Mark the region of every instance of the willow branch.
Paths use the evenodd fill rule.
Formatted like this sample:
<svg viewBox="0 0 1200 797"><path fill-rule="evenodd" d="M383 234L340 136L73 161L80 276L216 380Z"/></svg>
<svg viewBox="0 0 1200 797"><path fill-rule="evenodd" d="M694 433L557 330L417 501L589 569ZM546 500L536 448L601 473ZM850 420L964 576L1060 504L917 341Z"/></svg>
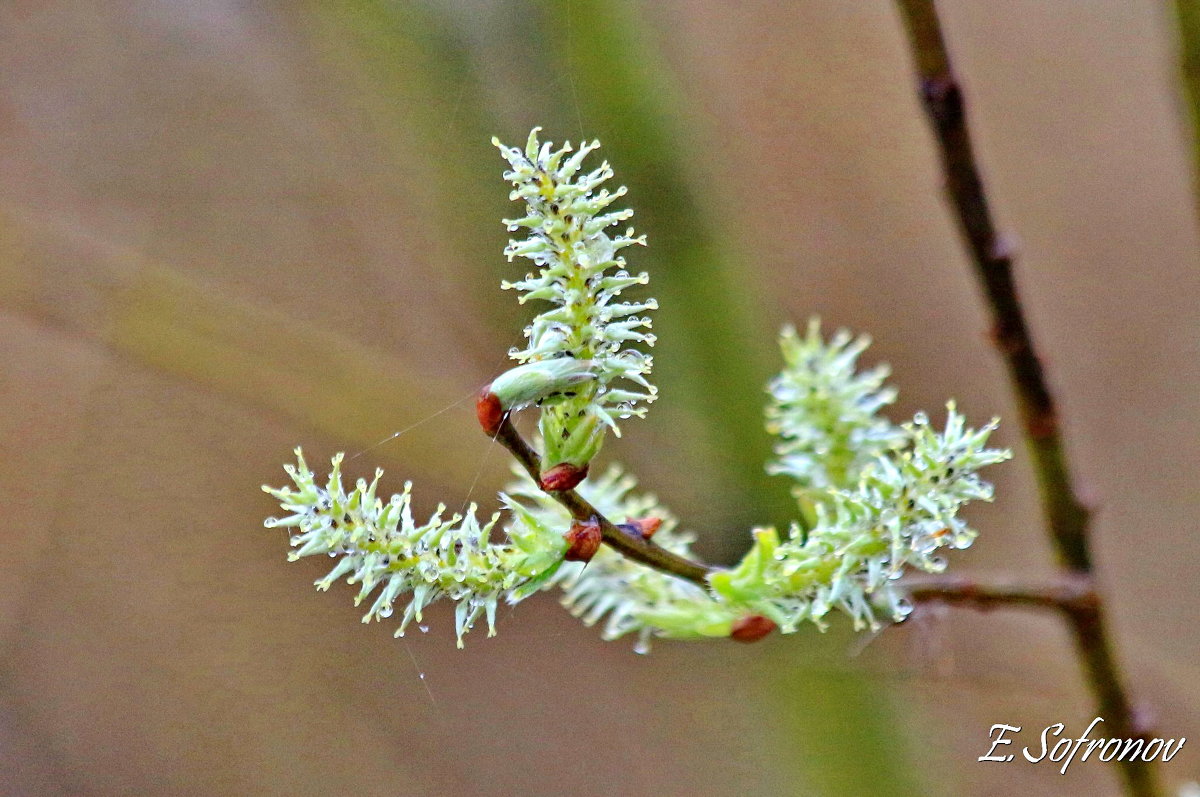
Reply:
<svg viewBox="0 0 1200 797"><path fill-rule="evenodd" d="M1089 611L1096 602L1096 594L1088 577L1068 572L1060 580L1039 584L1023 584L1006 582L986 583L965 578L936 575L907 577L900 585L913 601L962 604L981 609L1009 606L1055 609L1068 612ZM621 529L574 490L549 493L568 511L573 519L581 523L595 520L601 527L603 541L622 555L665 573L702 585L708 584L706 577L715 567L682 557ZM514 457L536 482L540 475L540 457L513 425L509 416L504 418L495 437Z"/></svg>
<svg viewBox="0 0 1200 797"><path fill-rule="evenodd" d="M626 532L617 526L574 490L548 492L564 507L577 522L585 523L593 520L599 524L603 542L624 556L658 570L707 587L707 575L715 569L711 566L682 557L637 535ZM501 422L496 437L523 467L536 484L540 481L540 457L513 425L510 417L506 415Z"/></svg>
<svg viewBox="0 0 1200 797"><path fill-rule="evenodd" d="M998 235L972 145L965 112L963 92L954 74L934 0L898 0L920 77L922 102L935 134L946 180L945 188L970 251L973 266L985 294L992 319L993 338L1006 364L1016 397L1049 531L1059 562L1069 570L1086 575L1094 570L1088 539L1090 514L1074 488L1059 428L1055 402L1031 338L1013 276L1013 251ZM1118 737L1132 738L1140 735L1105 626L1102 601L1098 597L1087 606L1067 614L1089 686L1103 716ZM1160 794L1154 770L1145 761L1121 761L1121 775L1129 795L1144 797Z"/></svg>
<svg viewBox="0 0 1200 797"><path fill-rule="evenodd" d="M923 576L908 578L898 584L914 602L958 604L982 610L1007 607L1038 608L1071 613L1091 611L1099 601L1090 578L1068 572L1060 579L1037 584L1006 582L986 583L962 577L944 576Z"/></svg>

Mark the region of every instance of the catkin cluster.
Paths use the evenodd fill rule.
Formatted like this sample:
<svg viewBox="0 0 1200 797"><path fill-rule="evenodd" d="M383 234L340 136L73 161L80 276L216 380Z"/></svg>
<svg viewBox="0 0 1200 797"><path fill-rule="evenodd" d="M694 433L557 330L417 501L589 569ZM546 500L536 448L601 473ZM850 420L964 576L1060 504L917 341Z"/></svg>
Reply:
<svg viewBox="0 0 1200 797"><path fill-rule="evenodd" d="M360 587L355 603L371 602L363 622L387 617L404 601L398 636L439 598L454 602L458 642L482 616L493 635L498 604L518 602L541 589L561 588L563 605L589 625L603 621L605 639L632 634L643 652L654 637L757 639L775 629L790 634L809 621L822 629L833 609L848 615L856 629L902 620L909 609L897 580L909 569L935 573L946 566L941 550L968 548L976 535L959 513L971 500L992 500L992 488L977 475L980 468L1009 459L1009 452L986 447L996 422L970 429L952 401L940 431L923 413L898 426L881 413L896 397L884 366L860 370L857 361L869 343L842 330L825 340L815 319L802 336L786 328L780 340L784 368L768 385L767 430L776 437L775 458L766 469L793 481L798 519L786 529L755 528L747 554L732 568L714 569L701 585L632 561L599 543L599 527L579 524L558 498L573 488L621 529L687 558L693 538L652 496L635 492L636 479L617 466L587 479L607 429L619 434L617 420L643 416L658 392L648 380L651 299L622 301L622 291L648 283L646 273L629 274L621 250L646 241L632 232L609 234L633 212L610 207L626 190L602 187L614 175L607 161L589 172L582 164L599 143L558 147L539 141L535 127L523 149L497 144L510 167L504 175L527 214L505 222L526 237L511 240L504 253L531 261L536 270L502 286L544 306L525 330L527 345L509 353L519 364L492 381L479 397L479 421L494 436L509 414L530 406L538 407L543 472L536 482L524 473L499 497L504 509L481 523L475 507L447 517L443 506L421 523L411 513L411 484L386 501L377 496L380 474L348 491L342 485L339 454L322 486L297 451L298 466L286 466L293 487L265 488L288 514L265 524L291 530L292 560L321 553L337 560L317 588L327 589L340 578Z"/></svg>

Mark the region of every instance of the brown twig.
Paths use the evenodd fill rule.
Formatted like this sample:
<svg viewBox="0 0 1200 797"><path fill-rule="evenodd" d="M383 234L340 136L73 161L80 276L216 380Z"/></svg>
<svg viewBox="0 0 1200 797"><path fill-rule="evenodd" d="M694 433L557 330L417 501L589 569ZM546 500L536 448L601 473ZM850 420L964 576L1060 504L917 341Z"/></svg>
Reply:
<svg viewBox="0 0 1200 797"><path fill-rule="evenodd" d="M574 490L547 492L571 513L573 520L585 524L593 519L600 524L603 542L628 558L654 568L706 587L708 574L713 571L713 567L682 557L647 540L641 535L625 531L612 522ZM505 415L499 426L496 437L523 467L536 484L540 481L540 458L511 422L511 418Z"/></svg>
<svg viewBox="0 0 1200 797"><path fill-rule="evenodd" d="M1005 582L986 583L965 578L937 575L908 577L899 584L915 602L941 602L967 605L980 609L1014 606L1054 609L1070 613L1087 613L1094 610L1097 599L1089 576L1069 571L1060 580L1038 584L1024 584ZM580 524L597 523L601 529L603 542L629 558L661 571L701 585L707 585L707 574L717 569L710 565L682 557L652 543L640 533L636 534L615 524L574 490L547 493L567 509L573 519ZM496 429L495 438L509 451L536 483L540 475L540 457L518 431L507 414Z"/></svg>
<svg viewBox="0 0 1200 797"><path fill-rule="evenodd" d="M1044 608L1068 613L1089 611L1096 605L1097 596L1090 579L1077 573L1067 573L1060 579L1038 584L1026 584L1011 582L986 583L958 576L918 576L906 578L899 584L914 602L960 604L983 610L1006 607Z"/></svg>
<svg viewBox="0 0 1200 797"><path fill-rule="evenodd" d="M898 0L905 15L921 81L921 98L937 137L946 179L945 189L953 205L992 314L992 339L1004 358L1015 392L1047 520L1062 566L1085 572L1092 568L1087 539L1089 513L1072 484L1058 424L1056 407L1026 322L1013 275L1014 252L1011 244L997 233L967 127L962 89L952 70L933 0Z"/></svg>
<svg viewBox="0 0 1200 797"><path fill-rule="evenodd" d="M934 0L898 0L920 77L922 101L937 139L946 181L945 188L965 238L992 316L993 338L1006 363L1018 404L1050 536L1060 563L1069 571L1089 577L1094 568L1088 541L1089 511L1074 488L1060 432L1054 401L1030 335L1013 276L1013 252L996 230L968 130L962 89L953 71ZM1098 596L1067 614L1089 686L1101 713L1117 737L1130 738L1141 736L1105 627L1102 601ZM1160 794L1155 771L1148 763L1131 760L1121 761L1121 774L1129 794L1144 797Z"/></svg>

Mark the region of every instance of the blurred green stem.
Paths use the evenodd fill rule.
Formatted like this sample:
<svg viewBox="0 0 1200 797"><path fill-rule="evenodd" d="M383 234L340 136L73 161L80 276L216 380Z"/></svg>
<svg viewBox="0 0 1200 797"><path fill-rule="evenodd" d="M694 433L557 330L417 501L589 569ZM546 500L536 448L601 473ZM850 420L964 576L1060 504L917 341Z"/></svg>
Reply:
<svg viewBox="0 0 1200 797"><path fill-rule="evenodd" d="M1058 423L1054 400L1032 340L1017 292L1011 247L996 231L968 128L962 89L955 77L934 0L898 0L919 74L922 101L939 145L947 194L965 238L992 317L993 338L1006 363L1017 400L1040 494L1047 528L1061 565L1071 572L1088 576L1094 571L1089 542L1090 513L1075 491ZM1135 712L1126 692L1104 620L1103 603L1098 594L1084 605L1066 612L1090 689L1115 738L1144 738L1145 730L1135 721ZM1154 768L1144 761L1122 760L1120 772L1129 795L1149 797L1160 793Z"/></svg>
<svg viewBox="0 0 1200 797"><path fill-rule="evenodd" d="M1178 24L1180 51L1180 65L1183 87L1185 92L1188 115L1193 125L1192 146L1195 174L1193 179L1197 182L1197 190L1200 190L1200 0L1176 0L1175 5Z"/></svg>

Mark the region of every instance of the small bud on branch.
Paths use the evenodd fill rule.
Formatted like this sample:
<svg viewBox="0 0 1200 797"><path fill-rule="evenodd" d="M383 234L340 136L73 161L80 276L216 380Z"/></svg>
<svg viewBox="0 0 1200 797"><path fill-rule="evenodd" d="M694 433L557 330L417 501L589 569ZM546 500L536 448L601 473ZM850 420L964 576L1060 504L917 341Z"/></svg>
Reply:
<svg viewBox="0 0 1200 797"><path fill-rule="evenodd" d="M663 521L659 518L653 517L644 517L646 518L635 519L629 518L624 524L620 524L619 528L647 540L651 539L661 526Z"/></svg>
<svg viewBox="0 0 1200 797"><path fill-rule="evenodd" d="M496 436L504 417L505 411L498 397L488 387L484 387L477 401L476 410L478 422L485 433L490 436Z"/></svg>
<svg viewBox="0 0 1200 797"><path fill-rule="evenodd" d="M574 562L589 562L600 547L602 536L601 529L597 520L593 519L584 523L573 523L565 536L568 547L563 559Z"/></svg>
<svg viewBox="0 0 1200 797"><path fill-rule="evenodd" d="M730 638L739 642L748 643L760 640L778 628L774 621L762 615L747 615L736 620L733 624L730 634Z"/></svg>
<svg viewBox="0 0 1200 797"><path fill-rule="evenodd" d="M574 489L586 478L589 470L587 465L580 467L573 464L564 462L554 466L541 474L540 483L541 489L551 492L560 492Z"/></svg>

